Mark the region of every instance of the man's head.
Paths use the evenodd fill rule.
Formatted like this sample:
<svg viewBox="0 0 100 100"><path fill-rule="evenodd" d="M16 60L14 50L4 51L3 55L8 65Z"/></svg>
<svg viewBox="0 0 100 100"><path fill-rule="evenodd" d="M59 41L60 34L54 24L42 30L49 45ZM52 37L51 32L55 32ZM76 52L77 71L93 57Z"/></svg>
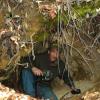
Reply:
<svg viewBox="0 0 100 100"><path fill-rule="evenodd" d="M51 46L48 51L50 59L52 62L56 61L59 57L59 51L58 46Z"/></svg>

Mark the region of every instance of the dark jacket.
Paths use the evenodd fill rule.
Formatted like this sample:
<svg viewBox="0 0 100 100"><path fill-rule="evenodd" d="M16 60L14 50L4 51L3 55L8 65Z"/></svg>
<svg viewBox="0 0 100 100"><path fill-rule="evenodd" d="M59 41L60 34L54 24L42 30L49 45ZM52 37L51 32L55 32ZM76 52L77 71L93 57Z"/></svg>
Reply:
<svg viewBox="0 0 100 100"><path fill-rule="evenodd" d="M32 55L30 55L21 59L21 62L28 63L30 68L35 67L39 68L40 69L44 72L45 75L42 77L38 77L38 79L40 82L40 83L48 85L50 85L50 84L54 78L55 80L56 77L60 77L59 78L64 80L65 84L66 84L70 87L74 86L74 84L71 76L70 75L70 74L66 68L65 69L65 64L64 63L60 58L59 60L54 62L50 62L49 57L47 52L44 53L36 55L34 62L33 59ZM46 75L47 73L47 77ZM52 76L49 76L50 75Z"/></svg>

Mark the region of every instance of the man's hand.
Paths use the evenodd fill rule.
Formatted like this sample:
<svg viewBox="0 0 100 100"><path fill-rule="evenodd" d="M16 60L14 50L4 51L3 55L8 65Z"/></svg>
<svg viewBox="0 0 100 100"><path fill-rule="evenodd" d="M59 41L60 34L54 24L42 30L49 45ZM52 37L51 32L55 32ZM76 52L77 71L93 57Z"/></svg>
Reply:
<svg viewBox="0 0 100 100"><path fill-rule="evenodd" d="M39 69L35 67L33 67L32 70L33 74L37 76L42 76L43 74L43 72Z"/></svg>
<svg viewBox="0 0 100 100"><path fill-rule="evenodd" d="M75 88L71 90L71 93L74 94L80 94L82 92L80 91L82 90L78 89Z"/></svg>

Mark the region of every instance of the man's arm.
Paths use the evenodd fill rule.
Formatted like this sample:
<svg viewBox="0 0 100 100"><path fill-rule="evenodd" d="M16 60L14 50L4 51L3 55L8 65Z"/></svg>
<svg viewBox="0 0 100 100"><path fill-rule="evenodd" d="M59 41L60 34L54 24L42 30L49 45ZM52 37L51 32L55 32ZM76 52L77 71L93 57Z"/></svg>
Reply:
<svg viewBox="0 0 100 100"><path fill-rule="evenodd" d="M65 65L61 60L59 65L60 69L60 72L59 77L63 79L65 83L66 84L70 87L72 95L73 94L77 94L81 93L81 90L76 88L74 84L73 80L69 72L65 67Z"/></svg>
<svg viewBox="0 0 100 100"><path fill-rule="evenodd" d="M59 67L60 71L59 75L60 79L63 79L65 84L66 84L72 89L76 88L75 87L73 80L69 72L65 67L65 63L64 65L63 61L60 61Z"/></svg>
<svg viewBox="0 0 100 100"><path fill-rule="evenodd" d="M33 68L32 67L33 58L31 54L32 53L29 54L26 56L20 58L20 62L18 63L21 63L23 67Z"/></svg>
<svg viewBox="0 0 100 100"><path fill-rule="evenodd" d="M39 76L43 75L42 69L41 71L39 68L40 64L39 66L40 62L40 60L38 55L36 55L35 59L32 64L33 66L32 67L32 71L34 75Z"/></svg>
<svg viewBox="0 0 100 100"><path fill-rule="evenodd" d="M30 54L26 56L21 58L20 61L21 64L24 64L24 67L27 67L26 64L27 62L28 66L28 68L32 69L33 74L37 76L41 76L43 73L39 68L40 64L39 66L40 62L39 60L40 60L38 55L37 54L34 61L33 57L31 53Z"/></svg>

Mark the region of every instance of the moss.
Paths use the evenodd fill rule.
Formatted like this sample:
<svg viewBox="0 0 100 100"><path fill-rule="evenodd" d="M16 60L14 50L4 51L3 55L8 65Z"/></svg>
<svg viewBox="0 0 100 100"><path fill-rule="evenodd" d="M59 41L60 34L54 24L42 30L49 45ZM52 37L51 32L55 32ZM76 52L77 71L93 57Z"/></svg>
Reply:
<svg viewBox="0 0 100 100"><path fill-rule="evenodd" d="M47 40L47 38L49 35L49 33L45 33L47 32L43 33L39 33L34 35L33 38L34 41L43 42L46 38Z"/></svg>
<svg viewBox="0 0 100 100"><path fill-rule="evenodd" d="M95 7L94 7L91 5L89 4L85 4L87 5L83 5L79 6L75 5L73 7L75 11L74 13L76 13L77 17L85 17L87 13L95 13Z"/></svg>

